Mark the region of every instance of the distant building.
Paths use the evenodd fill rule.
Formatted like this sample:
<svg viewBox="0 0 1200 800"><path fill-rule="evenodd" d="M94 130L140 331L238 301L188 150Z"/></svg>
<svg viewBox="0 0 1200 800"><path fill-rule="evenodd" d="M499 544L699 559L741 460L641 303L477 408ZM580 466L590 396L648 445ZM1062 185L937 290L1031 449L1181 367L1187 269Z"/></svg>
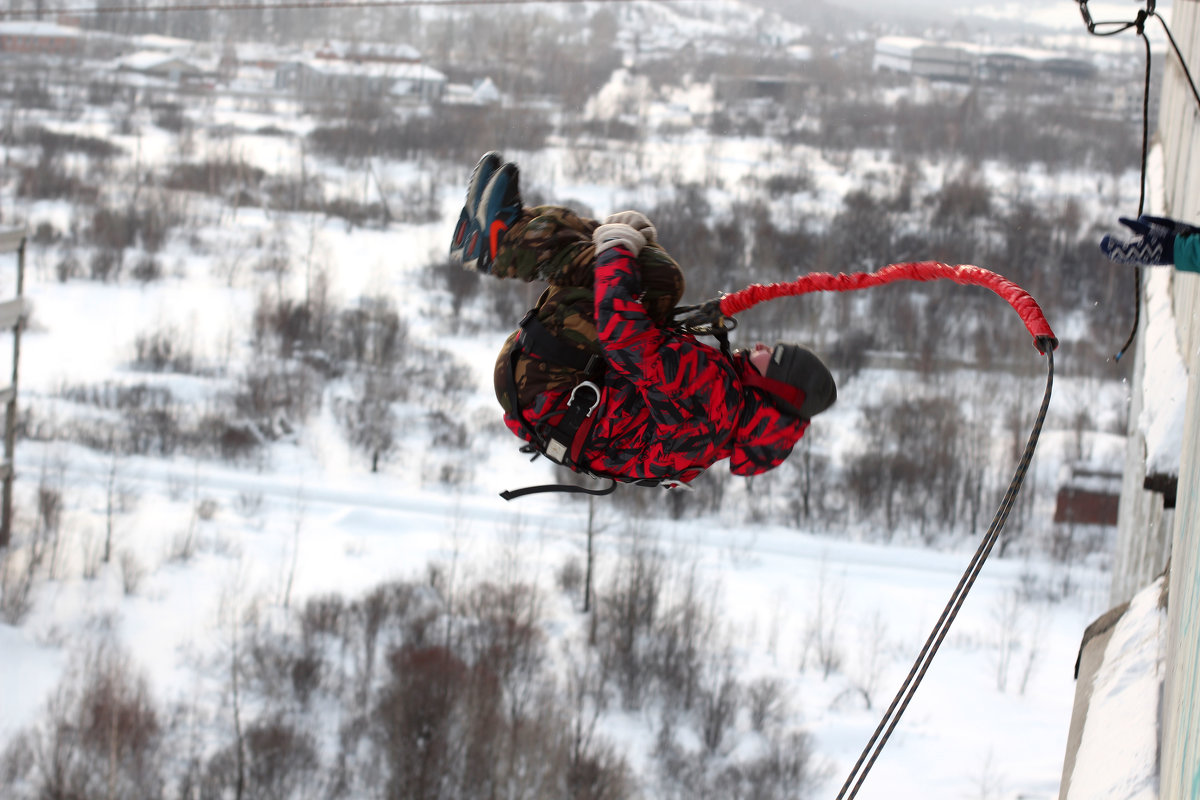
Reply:
<svg viewBox="0 0 1200 800"><path fill-rule="evenodd" d="M873 63L874 70L901 73L933 80L967 81L977 79L1002 82L1021 76L1031 75L1061 81L1090 81L1098 72L1092 63L1084 59L1065 57L1058 51L1019 47L988 47L962 42L937 42L911 37L890 36L879 38L876 42Z"/></svg>
<svg viewBox="0 0 1200 800"><path fill-rule="evenodd" d="M891 71L931 79L969 81L976 73L976 57L962 45L940 44L921 39L909 37L890 36L877 39L873 67L877 71Z"/></svg>
<svg viewBox="0 0 1200 800"><path fill-rule="evenodd" d="M441 99L446 89L446 76L437 70L420 63L391 62L362 62L344 61L328 58L312 58L280 65L276 72L276 88L293 92L302 99L312 101L353 101L380 100L385 98L435 102Z"/></svg>
<svg viewBox="0 0 1200 800"><path fill-rule="evenodd" d="M207 73L189 61L166 52L156 51L143 51L119 58L116 64L119 72L132 72L164 79L176 83L192 82L205 78Z"/></svg>
<svg viewBox="0 0 1200 800"><path fill-rule="evenodd" d="M83 52L85 40L83 32L78 28L43 22L20 22L0 22L0 52L11 53L75 56Z"/></svg>
<svg viewBox="0 0 1200 800"><path fill-rule="evenodd" d="M444 104L455 105L494 106L502 102L503 97L493 81L489 78L482 78L470 84L447 84L441 99Z"/></svg>
<svg viewBox="0 0 1200 800"><path fill-rule="evenodd" d="M147 34L130 37L129 42L140 51L153 51L166 52L183 55L192 52L199 43L195 41L176 37L171 37L155 34Z"/></svg>
<svg viewBox="0 0 1200 800"><path fill-rule="evenodd" d="M379 63L416 64L422 61L422 54L412 46L401 44L369 43L354 42L350 43L326 41L314 54L317 59L363 63Z"/></svg>
<svg viewBox="0 0 1200 800"><path fill-rule="evenodd" d="M978 69L981 79L1004 81L1017 76L1033 74L1070 81L1093 79L1097 71L1094 65L1087 60L1062 56L1060 52L1033 48L1010 47L1006 48L978 48Z"/></svg>
<svg viewBox="0 0 1200 800"><path fill-rule="evenodd" d="M728 102L752 99L767 99L782 103L802 101L816 90L816 83L805 75L764 75L732 76L726 75L716 76L714 80L714 93L717 100Z"/></svg>
<svg viewBox="0 0 1200 800"><path fill-rule="evenodd" d="M219 59L219 69L226 74L236 74L240 69L245 68L274 72L286 63L295 62L299 56L297 52L280 48L272 44L240 42L236 43L230 42L223 47Z"/></svg>
<svg viewBox="0 0 1200 800"><path fill-rule="evenodd" d="M1057 496L1054 522L1060 524L1116 526L1122 477L1120 473L1090 468L1077 465L1072 467L1069 479L1060 486Z"/></svg>

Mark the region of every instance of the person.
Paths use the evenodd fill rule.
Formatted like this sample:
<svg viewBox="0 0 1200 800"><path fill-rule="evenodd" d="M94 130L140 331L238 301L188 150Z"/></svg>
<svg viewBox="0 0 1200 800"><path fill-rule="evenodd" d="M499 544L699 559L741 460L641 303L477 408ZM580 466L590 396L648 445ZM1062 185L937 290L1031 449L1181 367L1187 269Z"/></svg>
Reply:
<svg viewBox="0 0 1200 800"><path fill-rule="evenodd" d="M713 464L728 457L734 475L756 475L783 463L814 417L836 401L835 379L817 355L800 345L785 343L729 352L670 328L671 314L684 292L683 272L658 241L655 226L639 211L623 211L598 222L559 206L524 207L520 200L518 168L492 152L481 158L469 182L466 202L453 236L451 254L467 268L498 277L545 281L550 285L521 325L506 341L496 362L495 383L507 427L538 451L578 471L626 482L687 484Z"/></svg>
<svg viewBox="0 0 1200 800"><path fill-rule="evenodd" d="M1129 239L1122 239L1107 234L1101 239L1100 249L1114 263L1142 266L1174 265L1179 271L1200 272L1200 228L1165 217L1142 215L1135 220L1122 217L1118 220L1133 232L1134 236Z"/></svg>

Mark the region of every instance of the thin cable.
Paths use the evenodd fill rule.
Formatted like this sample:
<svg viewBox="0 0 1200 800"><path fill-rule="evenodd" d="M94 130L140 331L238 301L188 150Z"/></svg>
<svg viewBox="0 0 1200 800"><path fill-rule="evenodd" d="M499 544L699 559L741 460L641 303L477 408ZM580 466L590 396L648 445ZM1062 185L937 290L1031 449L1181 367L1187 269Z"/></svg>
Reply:
<svg viewBox="0 0 1200 800"><path fill-rule="evenodd" d="M1082 17L1089 33L1096 36L1113 36L1134 27L1145 43L1146 55L1145 77L1143 97L1142 134L1142 145L1140 169L1138 217L1143 214L1145 198L1149 131L1148 106L1151 77L1151 50L1149 40L1144 31L1145 21L1151 15L1158 16L1155 10L1155 0L1147 0L1147 7L1139 11L1134 21L1119 21L1097 22L1093 20L1087 5L1088 0L1078 0ZM1114 361L1119 361L1131 345L1140 326L1140 313L1141 267L1134 267L1134 319L1129 335L1114 357Z"/></svg>
<svg viewBox="0 0 1200 800"><path fill-rule="evenodd" d="M1149 100L1151 80L1151 48L1149 40L1144 31L1144 24L1138 23L1138 32L1144 42L1146 54L1146 61L1142 109L1142 143L1140 169L1138 218L1144 213L1146 195L1149 131ZM1114 361L1119 361L1133 343L1140 325L1142 269L1139 265L1134 270L1134 318L1129 335L1114 357Z"/></svg>
<svg viewBox="0 0 1200 800"><path fill-rule="evenodd" d="M1038 348L1047 356L1048 373L1044 396L1030 436L1007 491L985 535L900 689L855 764L837 796L837 800L853 800L918 688L968 594L1001 533L1028 471L1047 413L1052 391L1054 370L1053 349L1048 343L1041 343Z"/></svg>
<svg viewBox="0 0 1200 800"><path fill-rule="evenodd" d="M323 9L350 10L402 7L519 5L536 4L580 4L584 3L613 4L632 2L632 0L283 0L279 2L184 3L180 4L92 6L55 9L54 14L81 17L98 16L114 14L169 13L208 11L234 12L286 10L319 10ZM34 9L23 10L0 11L0 19L38 17L45 14ZM660 3L676 2L678 0L651 0Z"/></svg>
<svg viewBox="0 0 1200 800"><path fill-rule="evenodd" d="M1078 0L1082 16L1089 33L1098 36L1112 36L1133 28L1143 40L1146 53L1146 62L1142 109L1142 145L1140 173L1138 216L1144 214L1146 197L1149 127L1149 100L1151 81L1151 46L1144 29L1146 20L1150 17L1157 18L1167 37L1199 108L1200 95L1186 62L1165 19L1156 11L1155 0L1148 0L1146 8L1139 11L1135 20L1125 21L1095 22L1092 18L1087 6L1087 0ZM1134 270L1134 318L1129 335L1113 359L1118 362L1132 345L1140 325L1142 268L1137 266Z"/></svg>
<svg viewBox="0 0 1200 800"><path fill-rule="evenodd" d="M1165 20L1156 11L1152 15L1158 19L1164 30L1173 49L1179 64L1183 71L1198 106L1200 106L1200 92L1198 92L1190 71L1176 42Z"/></svg>

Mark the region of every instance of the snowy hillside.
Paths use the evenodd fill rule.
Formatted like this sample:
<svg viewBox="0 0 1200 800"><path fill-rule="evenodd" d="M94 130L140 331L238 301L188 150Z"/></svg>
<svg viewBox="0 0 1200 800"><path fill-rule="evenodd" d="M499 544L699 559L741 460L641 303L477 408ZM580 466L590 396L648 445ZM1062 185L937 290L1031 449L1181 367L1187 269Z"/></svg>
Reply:
<svg viewBox="0 0 1200 800"><path fill-rule="evenodd" d="M747 483L718 466L683 500L629 487L624 503L536 497L505 505L496 492L552 477L545 460L530 464L502 425L490 382L495 353L530 294L449 273L444 254L473 158L416 144L413 155L334 156L310 133L355 127L286 97L255 97L267 79L244 70L237 92L216 89L188 102L86 102L69 84L46 84L44 104L8 96L0 223L31 230L25 290L34 307L21 354L16 536L0 563L0 795L33 798L47 785L161 797L419 797L815 797L835 794L951 593L1010 475L1012 440L1027 433L1040 396L1044 368L1015 317L998 299L893 291L896 301L808 299L747 320L747 335L806 335L830 350L849 332L908 318L912 342L877 337L853 366L833 360L840 400L805 440L823 488L813 510L798 504L799 466ZM886 144L839 147L827 120L773 118L762 101L733 106L710 81L686 76L667 86L618 65L570 114L558 108L543 146L510 147L528 197L579 204L598 215L628 207L663 208L664 244L674 252L699 252L697 226L724 243L753 218L763 237L741 243L754 257L723 272L716 249L696 257L695 286L727 288L851 255L881 265L907 255L921 229L954 231L938 248L978 242L978 255L1009 253L1039 224L1023 207L1064 210L1046 227L1062 272L1028 266L1048 283L1083 265L1075 245L1135 191L1128 170L961 154L900 157ZM1022 505L861 795L866 798L1056 797L1074 687L1071 673L1081 630L1105 606L1104 531L1066 531L1051 524L1057 482L1071 465L1119 460L1126 387L1094 366L1095 317L1063 298L1042 298L1065 345L1053 405ZM853 464L883 460L871 419L907 403L959 420L979 473L956 473L949 520L909 507L893 526L850 485ZM737 14L680 22L688 7L647 3L664 40L638 39L642 54L694 30L696 43L730 28L801 40L805 32ZM968 109L958 88L880 88L895 116L923 97ZM771 231L802 238L772 265L758 248ZM597 571L589 613L582 611L589 533L594 534ZM1090 299L1121 293L1108 277L1066 288ZM944 200L987 191L995 198L961 214ZM394 130L417 130L426 111L405 108ZM599 126L616 119L644 132L626 140ZM872 136L860 110L847 137ZM722 131L721 115L758 130ZM925 499L921 479L895 493ZM857 208L872 225L849 225Z"/></svg>

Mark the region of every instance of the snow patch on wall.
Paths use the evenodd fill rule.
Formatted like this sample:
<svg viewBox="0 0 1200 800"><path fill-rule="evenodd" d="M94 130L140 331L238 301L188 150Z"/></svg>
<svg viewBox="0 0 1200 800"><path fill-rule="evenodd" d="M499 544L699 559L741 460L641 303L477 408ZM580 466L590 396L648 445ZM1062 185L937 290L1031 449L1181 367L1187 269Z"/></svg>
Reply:
<svg viewBox="0 0 1200 800"><path fill-rule="evenodd" d="M1178 349L1175 320L1171 300L1171 270L1151 270L1146 283L1145 380L1144 405L1139 420L1139 426L1147 448L1146 473L1178 476L1185 418L1188 374Z"/></svg>
<svg viewBox="0 0 1200 800"><path fill-rule="evenodd" d="M1158 800L1158 722L1159 694L1163 674L1166 621L1166 610L1158 605L1164 581L1160 578L1136 595L1114 629L1105 651L1103 663L1094 678L1093 691L1070 785L1068 800Z"/></svg>

